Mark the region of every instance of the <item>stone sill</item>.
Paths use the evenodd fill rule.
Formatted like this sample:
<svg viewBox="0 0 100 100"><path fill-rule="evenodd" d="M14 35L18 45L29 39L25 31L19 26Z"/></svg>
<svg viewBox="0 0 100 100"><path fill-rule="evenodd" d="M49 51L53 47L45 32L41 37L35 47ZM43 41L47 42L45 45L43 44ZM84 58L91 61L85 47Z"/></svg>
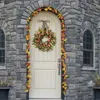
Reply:
<svg viewBox="0 0 100 100"><path fill-rule="evenodd" d="M1 65L0 63L0 70L2 70L7 69L5 65Z"/></svg>
<svg viewBox="0 0 100 100"><path fill-rule="evenodd" d="M87 70L85 71L96 71L99 70L95 68L91 66L92 67L88 66L83 66L82 69L83 71Z"/></svg>
<svg viewBox="0 0 100 100"><path fill-rule="evenodd" d="M0 86L0 89L10 89L12 87Z"/></svg>
<svg viewBox="0 0 100 100"><path fill-rule="evenodd" d="M93 87L93 89L100 89L99 85L98 87L94 86L96 87Z"/></svg>

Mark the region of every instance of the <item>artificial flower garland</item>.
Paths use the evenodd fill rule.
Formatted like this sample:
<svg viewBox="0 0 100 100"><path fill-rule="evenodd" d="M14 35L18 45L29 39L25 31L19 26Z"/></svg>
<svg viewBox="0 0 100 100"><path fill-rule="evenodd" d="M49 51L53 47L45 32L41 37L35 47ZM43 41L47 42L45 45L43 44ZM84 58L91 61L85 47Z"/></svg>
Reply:
<svg viewBox="0 0 100 100"><path fill-rule="evenodd" d="M27 27L26 25L27 33L26 37L27 43L26 49L27 57L27 61L26 65L27 69L27 77L26 88L26 92L29 92L29 90L31 87L30 88L31 77L31 73L30 69L31 65L30 60L30 23L32 18L40 12L44 11L48 11L54 13L59 19L61 23L61 58L62 72L62 94L65 95L66 95L66 91L68 86L67 87L66 79L68 78L67 71L67 67L65 61L66 57L65 44L66 41L65 28L64 18L60 12L54 8L50 7L43 7L41 8L40 8L31 13L32 14L28 17L27 22Z"/></svg>
<svg viewBox="0 0 100 100"><path fill-rule="evenodd" d="M52 50L56 43L56 37L54 33L53 34L52 30L44 28L45 29L39 28L37 32L36 33L35 35L34 33L33 43L35 46L35 47L39 49L39 50L45 52L43 51L48 51ZM48 39L46 40L42 41L44 40L42 39Z"/></svg>

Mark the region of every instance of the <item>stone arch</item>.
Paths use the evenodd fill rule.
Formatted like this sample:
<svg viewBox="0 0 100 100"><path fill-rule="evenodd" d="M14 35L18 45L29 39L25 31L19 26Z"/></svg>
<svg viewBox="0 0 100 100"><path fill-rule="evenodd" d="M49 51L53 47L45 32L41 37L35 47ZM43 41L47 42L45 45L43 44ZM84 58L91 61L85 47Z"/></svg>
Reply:
<svg viewBox="0 0 100 100"><path fill-rule="evenodd" d="M82 25L83 27L81 31L82 31L82 36L86 30L90 30L92 32L93 36L97 34L95 34L96 32L96 28L92 23L91 21L85 21L85 23L84 21Z"/></svg>
<svg viewBox="0 0 100 100"><path fill-rule="evenodd" d="M6 33L6 29L8 25L8 21L7 23L5 19L1 25L0 30L1 28L4 32L4 34ZM5 35L5 36L6 36L7 35Z"/></svg>
<svg viewBox="0 0 100 100"><path fill-rule="evenodd" d="M0 32L4 37L4 42L6 39L5 38L5 34L4 30L0 27Z"/></svg>
<svg viewBox="0 0 100 100"><path fill-rule="evenodd" d="M68 14L66 9L64 8L64 4L57 4L59 5L55 4L55 1L54 1L50 4L46 4L45 2L41 1L33 1L35 2L31 3L27 6L22 14L20 22L18 26L19 27L25 28L27 23L26 19L29 17L32 12L34 12L34 10L36 10L38 8L43 7L50 6L58 10L64 17L64 20ZM66 20L65 22L65 27L66 25ZM38 3L38 4L37 5L37 3Z"/></svg>

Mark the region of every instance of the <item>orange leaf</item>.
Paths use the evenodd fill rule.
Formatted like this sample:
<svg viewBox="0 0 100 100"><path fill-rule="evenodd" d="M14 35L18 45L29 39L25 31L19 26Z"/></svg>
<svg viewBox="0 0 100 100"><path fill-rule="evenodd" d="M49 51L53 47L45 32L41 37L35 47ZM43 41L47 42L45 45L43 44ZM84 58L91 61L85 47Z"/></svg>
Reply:
<svg viewBox="0 0 100 100"><path fill-rule="evenodd" d="M26 40L30 40L30 35L29 32L26 36Z"/></svg>

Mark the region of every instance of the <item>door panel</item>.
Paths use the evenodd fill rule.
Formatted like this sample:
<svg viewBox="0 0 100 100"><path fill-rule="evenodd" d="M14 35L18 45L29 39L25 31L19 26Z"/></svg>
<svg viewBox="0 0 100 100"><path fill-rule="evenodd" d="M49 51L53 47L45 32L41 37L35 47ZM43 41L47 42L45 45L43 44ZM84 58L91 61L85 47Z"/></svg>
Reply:
<svg viewBox="0 0 100 100"><path fill-rule="evenodd" d="M30 49L31 57L30 61L31 63L31 71L32 77L31 88L29 93L29 97L32 98L61 98L61 75L58 75L58 58L62 57L60 56L61 48L61 28L59 19L53 14L49 12L40 12L37 16L32 19L30 26L31 29L30 30L31 39L30 44L31 44ZM34 35L40 26L40 28L42 27L42 23L41 23L38 21L42 19L43 20L49 20L50 22L51 23L47 23L47 24L54 33L55 31L56 39L56 44L53 49L53 50L47 52L43 52L34 47L34 45L32 45L32 40L34 37Z"/></svg>
<svg viewBox="0 0 100 100"><path fill-rule="evenodd" d="M34 77L35 75L34 80L34 89L54 89L57 87L55 86L56 80L56 76L55 72L56 74L55 70L35 70L34 73ZM41 77L42 77L42 78L41 79ZM41 84L40 85L40 83L41 83Z"/></svg>
<svg viewBox="0 0 100 100"><path fill-rule="evenodd" d="M34 55L35 61L41 62L39 61L43 62L41 61L49 62L56 61L56 48L54 47L52 51L48 52L44 52L40 51L37 49L35 49L35 54ZM38 55L38 56L37 57L37 55Z"/></svg>

